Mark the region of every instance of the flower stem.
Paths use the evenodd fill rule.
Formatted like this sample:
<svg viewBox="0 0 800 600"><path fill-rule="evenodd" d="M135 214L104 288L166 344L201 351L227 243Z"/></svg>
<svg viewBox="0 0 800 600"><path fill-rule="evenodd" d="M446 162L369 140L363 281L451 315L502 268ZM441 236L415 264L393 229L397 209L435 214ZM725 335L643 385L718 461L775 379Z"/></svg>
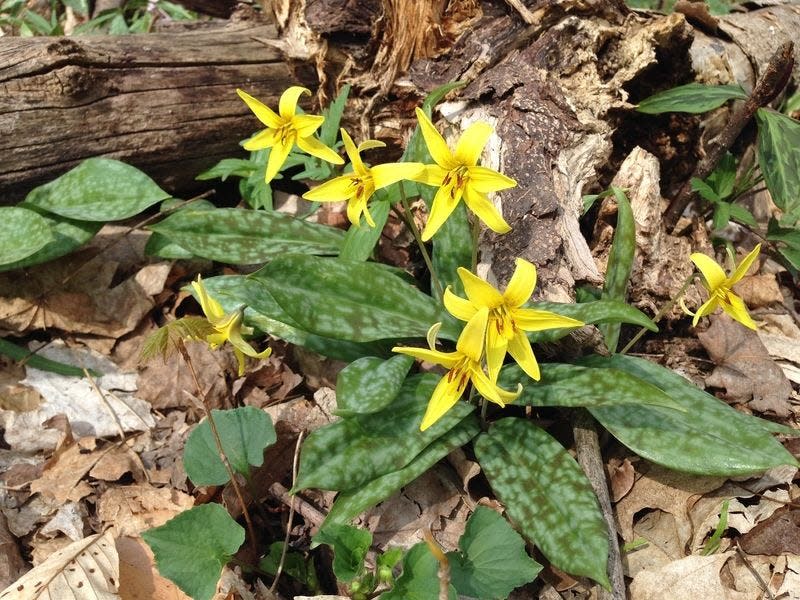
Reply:
<svg viewBox="0 0 800 600"><path fill-rule="evenodd" d="M432 261L424 242L422 241L420 231L416 224L404 189L402 180L399 185L401 200L407 219L407 224L410 228L417 244L420 249L424 261L430 273L432 282L437 295L440 299L443 295L443 289L434 269Z"/></svg>
<svg viewBox="0 0 800 600"><path fill-rule="evenodd" d="M670 311L673 307L682 297L691 283L694 281L695 273L693 270L692 272L682 285L677 294L659 309L653 319L654 323L658 323L665 314ZM623 348L619 353L623 355L642 337L647 330L648 329L642 326L637 333Z"/></svg>

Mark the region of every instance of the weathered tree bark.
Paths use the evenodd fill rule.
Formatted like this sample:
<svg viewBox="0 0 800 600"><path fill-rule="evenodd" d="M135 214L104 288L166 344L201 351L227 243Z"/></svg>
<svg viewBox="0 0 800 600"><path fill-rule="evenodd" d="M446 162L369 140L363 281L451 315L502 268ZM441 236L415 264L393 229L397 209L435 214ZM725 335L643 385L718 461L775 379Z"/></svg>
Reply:
<svg viewBox="0 0 800 600"><path fill-rule="evenodd" d="M274 105L283 89L297 82L280 53L261 40L275 39L274 26L237 24L228 27L184 33L48 38L0 38L0 79L3 101L0 105L0 154L0 186L3 204L20 199L31 188L54 178L87 158L101 155L121 159L143 169L172 193L192 191L194 177L223 157L247 156L237 145L261 126L235 92L237 86Z"/></svg>

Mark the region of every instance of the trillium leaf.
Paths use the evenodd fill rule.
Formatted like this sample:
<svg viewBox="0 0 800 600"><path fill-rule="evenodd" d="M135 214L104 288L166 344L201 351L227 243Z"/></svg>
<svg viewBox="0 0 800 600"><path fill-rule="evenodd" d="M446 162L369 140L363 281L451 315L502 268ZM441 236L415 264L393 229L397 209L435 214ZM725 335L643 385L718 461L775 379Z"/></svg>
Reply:
<svg viewBox="0 0 800 600"><path fill-rule="evenodd" d="M25 202L55 214L68 218L85 221L104 222L126 219L140 213L151 206L171 196L163 190L146 174L132 166L116 160L104 158L90 158L56 179L33 190L27 195Z"/></svg>
<svg viewBox="0 0 800 600"><path fill-rule="evenodd" d="M401 469L410 463L429 445L457 425L475 407L465 402L459 402L429 429L421 433L419 426L432 392L439 379L435 374L408 377L397 396L385 410L373 414L352 416L323 427L311 433L304 443L301 455L299 474L294 487L295 491L310 488L341 491L355 489L381 476Z"/></svg>
<svg viewBox="0 0 800 600"><path fill-rule="evenodd" d="M606 572L608 553L608 538L604 521L591 486L580 467L561 445L547 433L530 422L519 418L504 418L495 423L475 442L475 453L495 493L503 503L509 516L523 535L533 542L554 565L570 574L590 577L608 589L609 584Z"/></svg>
<svg viewBox="0 0 800 600"><path fill-rule="evenodd" d="M655 406L641 405L590 407L590 411L618 440L644 458L672 469L689 473L730 476L757 473L779 465L799 465L796 460L769 432L787 432L783 427L739 412L699 389L679 375L646 360L625 356L617 355L611 358L589 357L581 360L579 364L597 369L612 368L625 372L661 389L683 408L683 412Z"/></svg>
<svg viewBox="0 0 800 600"><path fill-rule="evenodd" d="M53 239L53 235L47 221L35 211L20 207L0 207L0 263L4 271L9 264L17 263L39 251Z"/></svg>
<svg viewBox="0 0 800 600"><path fill-rule="evenodd" d="M648 114L659 114L669 112L702 113L717 108L729 100L733 99L746 100L749 96L739 85L723 85L713 86L696 83L692 83L658 93L640 102L637 107L637 111Z"/></svg>
<svg viewBox="0 0 800 600"><path fill-rule="evenodd" d="M247 477L250 473L250 466L260 466L263 462L264 449L276 442L276 435L270 416L262 410L249 406L227 410L211 410L217 428L224 452L233 470ZM184 450L184 465L186 472L193 484L197 486L212 485L223 485L229 481L229 475L220 457L208 420L206 418L192 430L186 442Z"/></svg>
<svg viewBox="0 0 800 600"><path fill-rule="evenodd" d="M420 542L412 547L403 558L401 576L396 580L392 589L380 595L380 600L440 600L439 563L429 550L425 542ZM456 589L450 584L448 594L448 600L456 600L457 596Z"/></svg>
<svg viewBox="0 0 800 600"><path fill-rule="evenodd" d="M465 445L477 435L480 430L476 416L469 415L456 426L430 444L403 468L378 477L356 488L342 492L337 497L324 522L346 522L350 520L389 497L398 490L426 472L435 464L455 449Z"/></svg>
<svg viewBox="0 0 800 600"><path fill-rule="evenodd" d="M343 240L343 233L333 228L304 221L280 212L221 208L214 210L198 210L184 209L149 227L196 256L233 264L254 264L264 262L288 252L319 254L338 254Z"/></svg>
<svg viewBox="0 0 800 600"><path fill-rule="evenodd" d="M339 257L344 260L355 261L365 261L372 256L375 246L378 242L388 218L390 207L390 201L385 190L377 190L369 204L370 213L375 223L375 227L370 227L363 217L360 226L351 225L346 234Z"/></svg>
<svg viewBox="0 0 800 600"><path fill-rule="evenodd" d="M460 595L477 598L506 598L516 588L534 580L543 567L528 556L523 538L496 512L485 506L478 506L467 522L465 531L459 541L459 552L448 552L451 580Z"/></svg>
<svg viewBox="0 0 800 600"><path fill-rule="evenodd" d="M640 311L624 302L609 300L598 300L575 304L544 302L536 302L525 305L540 310L550 311L560 315L576 319L588 324L623 322L644 327L651 331L657 332L658 328L653 321ZM574 328L562 328L528 333L528 338L533 342L548 342L558 340L574 330Z"/></svg>
<svg viewBox="0 0 800 600"><path fill-rule="evenodd" d="M343 416L361 413L374 413L386 407L397 395L414 361L413 357L397 355L387 360L374 357L365 357L352 362L339 373L336 386L337 414Z"/></svg>
<svg viewBox="0 0 800 600"><path fill-rule="evenodd" d="M142 537L153 551L159 572L173 582L194 600L211 600L223 568L244 542L245 531L220 504L211 503L195 507L178 515L162 526L142 532Z"/></svg>
<svg viewBox="0 0 800 600"><path fill-rule="evenodd" d="M770 109L762 108L755 113L758 124L758 159L764 178L773 200L777 206L796 220L800 218L800 122Z"/></svg>
<svg viewBox="0 0 800 600"><path fill-rule="evenodd" d="M312 540L314 544L326 544L332 546L334 553L333 569L336 577L339 581L350 582L362 571L365 557L372 542L372 535L369 531L340 523L330 523L319 530Z"/></svg>

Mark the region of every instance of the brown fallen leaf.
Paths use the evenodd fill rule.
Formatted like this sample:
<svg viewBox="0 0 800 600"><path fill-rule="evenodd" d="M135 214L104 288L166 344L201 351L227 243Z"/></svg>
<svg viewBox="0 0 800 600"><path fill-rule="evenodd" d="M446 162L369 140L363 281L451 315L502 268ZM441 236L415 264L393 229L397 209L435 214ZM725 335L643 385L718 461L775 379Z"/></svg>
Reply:
<svg viewBox="0 0 800 600"><path fill-rule="evenodd" d="M724 564L734 555L733 551L707 556L689 556L655 569L641 571L634 578L630 586L630 600L674 600L678 599L717 600L752 600L749 596L725 586L720 576L720 572Z"/></svg>
<svg viewBox="0 0 800 600"><path fill-rule="evenodd" d="M783 301L783 296L774 273L752 275L744 278L734 286L734 290L744 301L747 307L751 309L758 308L774 304L781 304Z"/></svg>
<svg viewBox="0 0 800 600"><path fill-rule="evenodd" d="M0 585L4 588L20 577L24 572L26 568L26 564L21 555L17 539L10 533L5 515L0 512Z"/></svg>
<svg viewBox="0 0 800 600"><path fill-rule="evenodd" d="M786 553L800 555L800 509L786 506L775 511L771 516L755 526L740 539L740 547L748 554L776 555Z"/></svg>
<svg viewBox="0 0 800 600"><path fill-rule="evenodd" d="M634 484L636 472L634 467L628 458L621 460L612 458L605 467L607 471L610 483L610 489L612 497L612 501L616 503L628 493L632 488Z"/></svg>
<svg viewBox="0 0 800 600"><path fill-rule="evenodd" d="M54 499L58 502L77 501L90 493L92 489L83 479L88 472L101 458L105 450L83 453L78 444L72 444L52 459L45 467L41 477L30 484L31 493L37 493Z"/></svg>
<svg viewBox="0 0 800 600"><path fill-rule="evenodd" d="M89 472L89 476L97 480L110 481L117 481L125 474L130 472L137 483L140 483L146 480L146 475L140 458L131 449L126 443L122 445L114 447L102 456L92 468Z"/></svg>
<svg viewBox="0 0 800 600"><path fill-rule="evenodd" d="M121 600L191 600L175 584L160 575L154 564L154 558L151 550L141 538L125 536L121 536L116 539L115 543L119 558L120 589L119 594Z"/></svg>
<svg viewBox="0 0 800 600"><path fill-rule="evenodd" d="M194 498L179 491L168 488L156 488L147 484L141 484L110 488L101 495L97 503L97 516L105 525L113 525L119 535L136 536L144 530L161 525L179 513L194 506Z"/></svg>

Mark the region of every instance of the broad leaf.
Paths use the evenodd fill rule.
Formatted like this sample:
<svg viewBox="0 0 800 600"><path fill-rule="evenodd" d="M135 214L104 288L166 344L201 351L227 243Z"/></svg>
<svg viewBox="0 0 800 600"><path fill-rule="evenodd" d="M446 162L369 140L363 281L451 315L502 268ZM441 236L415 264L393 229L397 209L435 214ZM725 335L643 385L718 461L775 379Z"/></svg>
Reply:
<svg viewBox="0 0 800 600"><path fill-rule="evenodd" d="M403 560L402 575L396 580L392 589L380 595L380 600L440 600L439 564L428 548L425 542L420 542L412 547L406 554ZM451 584L449 587L448 600L456 600L457 596L455 588Z"/></svg>
<svg viewBox="0 0 800 600"><path fill-rule="evenodd" d="M64 217L84 221L104 222L126 219L140 213L151 206L171 196L163 190L147 175L134 167L113 159L101 158L89 158L53 181L34 189L27 195L25 202Z"/></svg>
<svg viewBox="0 0 800 600"><path fill-rule="evenodd" d="M637 107L637 111L648 114L658 114L670 112L702 113L717 108L729 100L734 99L745 100L749 97L739 85L723 85L713 86L696 83L692 83L658 93L640 102Z"/></svg>
<svg viewBox="0 0 800 600"><path fill-rule="evenodd" d="M466 207L463 202L458 205L433 238L432 262L444 291L449 285L455 294L464 296L463 284L457 273L458 267L463 267L471 271L473 255L473 239ZM434 187L429 189L435 191Z"/></svg>
<svg viewBox="0 0 800 600"><path fill-rule="evenodd" d="M365 557L372 542L372 535L369 531L340 523L330 523L320 529L312 539L313 544L328 544L333 548L334 554L333 569L337 579L344 582L350 582L362 571Z"/></svg>
<svg viewBox="0 0 800 600"><path fill-rule="evenodd" d="M608 588L609 584L606 572L608 552L608 539L605 524L592 488L579 466L560 444L547 433L530 422L519 418L505 418L493 424L487 433L480 435L475 444L475 453L495 493L503 503L510 518L527 538L535 543L553 564L570 574L588 576Z"/></svg>
<svg viewBox="0 0 800 600"><path fill-rule="evenodd" d="M41 249L52 240L53 236L47 221L35 211L20 207L0 207L0 263L4 271L9 263L16 263L32 255Z"/></svg>
<svg viewBox="0 0 800 600"><path fill-rule="evenodd" d="M378 190L374 195L369 206L370 213L376 226L371 228L362 217L360 226L351 225L345 236L340 255L340 259L352 261L364 261L370 258L387 221L391 205L385 190Z"/></svg>
<svg viewBox="0 0 800 600"><path fill-rule="evenodd" d="M573 318L588 324L623 322L644 327L651 331L658 332L658 327L644 313L624 302L605 300L598 300L575 304L544 302L536 302L525 305L535 309L554 312L560 315ZM528 338L533 342L549 342L557 340L571 332L575 328L562 328L528 333Z"/></svg>
<svg viewBox="0 0 800 600"><path fill-rule="evenodd" d="M772 110L761 108L755 113L758 124L758 160L766 183L775 204L795 220L800 219L800 122Z"/></svg>
<svg viewBox="0 0 800 600"><path fill-rule="evenodd" d="M149 237L144 249L146 256L156 256L162 258L174 260L188 260L194 258L194 254L173 241L168 237L154 231Z"/></svg>
<svg viewBox="0 0 800 600"><path fill-rule="evenodd" d="M159 572L172 581L182 590L195 600L209 600L213 597L222 569L238 550L245 540L245 531L220 504L212 503L195 507L178 515L162 526L142 532L142 537L153 551Z"/></svg>
<svg viewBox="0 0 800 600"><path fill-rule="evenodd" d="M333 228L304 221L283 213L271 211L233 209L197 210L184 209L149 227L196 256L233 264L254 264L264 262L288 252L318 254L338 254L343 240L343 233Z"/></svg>
<svg viewBox="0 0 800 600"><path fill-rule="evenodd" d="M524 539L498 513L484 506L478 506L467 522L466 529L459 542L459 552L451 552L447 554L449 560L451 581L460 595L483 599L506 598L515 588L533 581L543 567L527 555Z"/></svg>
<svg viewBox="0 0 800 600"><path fill-rule="evenodd" d="M212 410L211 413L217 428L224 452L232 469L249 479L250 466L260 466L263 462L263 450L276 442L276 434L269 415L262 410L249 406L226 410ZM192 430L186 442L184 450L184 466L187 474L195 486L214 485L223 485L229 481L229 474L220 457L208 419L205 419Z"/></svg>
<svg viewBox="0 0 800 600"><path fill-rule="evenodd" d="M387 360L374 357L365 357L351 363L339 373L336 386L337 414L343 416L361 413L374 413L384 408L391 403L397 395L414 361L410 356L396 355Z"/></svg>

